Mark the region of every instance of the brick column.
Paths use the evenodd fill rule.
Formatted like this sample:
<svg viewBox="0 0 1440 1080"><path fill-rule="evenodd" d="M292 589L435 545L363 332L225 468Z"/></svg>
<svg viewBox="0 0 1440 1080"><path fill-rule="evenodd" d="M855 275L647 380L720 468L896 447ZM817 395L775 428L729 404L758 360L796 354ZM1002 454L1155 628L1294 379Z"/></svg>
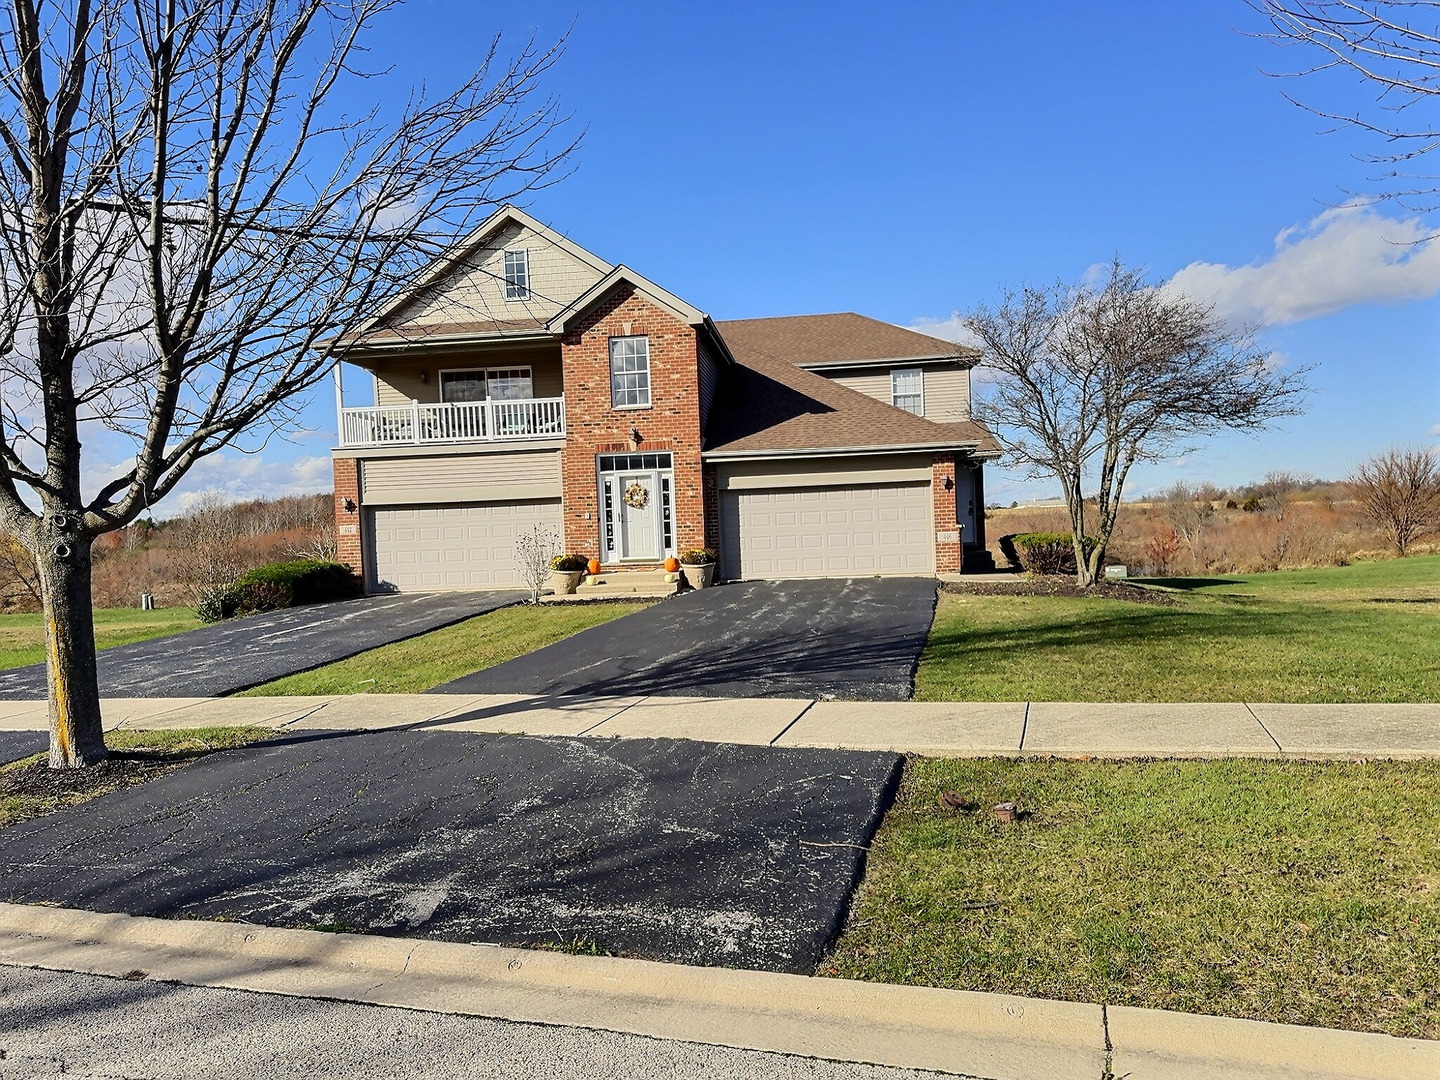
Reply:
<svg viewBox="0 0 1440 1080"><path fill-rule="evenodd" d="M956 460L953 454L934 455L932 459L932 490L935 545L935 568L937 573L959 572L961 565L961 534L956 511Z"/></svg>
<svg viewBox="0 0 1440 1080"><path fill-rule="evenodd" d="M361 531L360 489L359 478L360 463L357 458L333 458L335 528L337 556L338 561L350 566L363 581L365 577ZM352 509L346 510L347 499Z"/></svg>

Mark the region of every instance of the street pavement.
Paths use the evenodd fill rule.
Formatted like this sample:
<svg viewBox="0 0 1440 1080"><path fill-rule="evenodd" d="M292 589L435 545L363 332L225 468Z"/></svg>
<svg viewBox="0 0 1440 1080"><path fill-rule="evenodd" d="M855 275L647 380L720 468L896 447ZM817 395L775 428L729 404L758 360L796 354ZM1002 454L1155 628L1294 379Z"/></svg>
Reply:
<svg viewBox="0 0 1440 1080"><path fill-rule="evenodd" d="M312 1080L329 1077L377 1080L606 1080L619 1077L678 1080L744 1077L753 1080L922 1080L939 1074L704 1045L573 1027L540 1025L323 1000L0 966L0 1077L4 1080L85 1080Z"/></svg>

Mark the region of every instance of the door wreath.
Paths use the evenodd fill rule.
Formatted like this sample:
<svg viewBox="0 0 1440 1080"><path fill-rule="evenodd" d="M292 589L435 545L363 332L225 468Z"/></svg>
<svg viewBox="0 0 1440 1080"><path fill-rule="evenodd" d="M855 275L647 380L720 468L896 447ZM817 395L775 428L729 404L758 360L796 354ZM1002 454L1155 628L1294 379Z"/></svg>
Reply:
<svg viewBox="0 0 1440 1080"><path fill-rule="evenodd" d="M624 502L630 507L638 510L645 508L648 504L650 492L640 482L632 482L625 490L623 497Z"/></svg>

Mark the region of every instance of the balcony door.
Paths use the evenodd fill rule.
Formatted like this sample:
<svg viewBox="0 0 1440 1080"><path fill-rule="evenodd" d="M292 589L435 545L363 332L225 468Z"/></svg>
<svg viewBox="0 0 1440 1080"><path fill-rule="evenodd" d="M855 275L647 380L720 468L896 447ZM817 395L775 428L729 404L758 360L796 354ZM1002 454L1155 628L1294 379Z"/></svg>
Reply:
<svg viewBox="0 0 1440 1080"><path fill-rule="evenodd" d="M609 563L657 563L673 552L673 476L671 454L603 455L598 459L602 533L602 561Z"/></svg>

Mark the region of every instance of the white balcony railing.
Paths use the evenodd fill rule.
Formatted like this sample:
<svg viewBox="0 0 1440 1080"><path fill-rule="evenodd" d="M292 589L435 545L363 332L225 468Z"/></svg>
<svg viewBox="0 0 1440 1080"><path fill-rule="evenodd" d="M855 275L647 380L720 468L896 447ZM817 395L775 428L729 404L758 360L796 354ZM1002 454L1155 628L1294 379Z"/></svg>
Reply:
<svg viewBox="0 0 1440 1080"><path fill-rule="evenodd" d="M421 403L413 401L409 405L342 408L340 416L340 441L342 446L379 446L474 441L504 441L563 437L565 433L564 396L555 398L448 403Z"/></svg>

